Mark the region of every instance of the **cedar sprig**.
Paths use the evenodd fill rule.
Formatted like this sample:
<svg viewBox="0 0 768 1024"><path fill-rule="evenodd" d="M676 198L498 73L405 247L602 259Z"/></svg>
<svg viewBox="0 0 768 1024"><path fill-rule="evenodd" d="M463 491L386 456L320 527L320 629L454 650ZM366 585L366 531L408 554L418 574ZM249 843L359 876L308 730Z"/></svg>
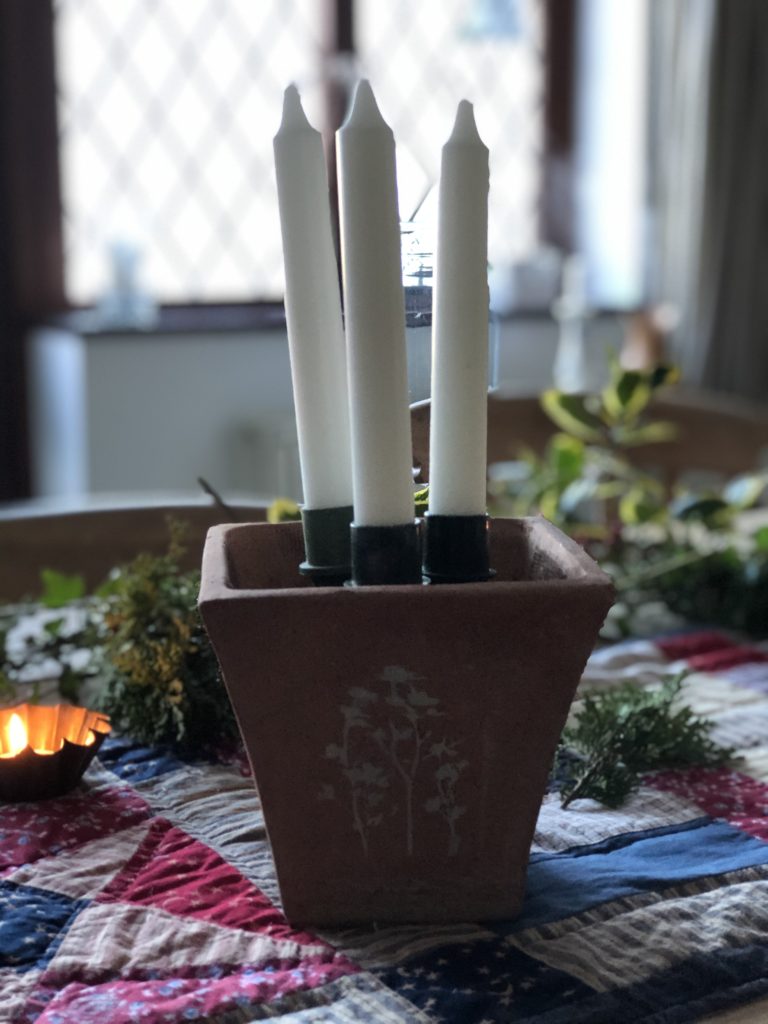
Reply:
<svg viewBox="0 0 768 1024"><path fill-rule="evenodd" d="M562 806L566 807L577 798L592 798L609 807L619 807L640 784L643 774L652 771L694 766L701 767L722 765L734 759L736 751L716 743L709 735L713 722L696 715L690 707L676 703L687 672L682 672L655 688L641 688L629 682L605 691L593 691L586 694L575 722L564 731L555 768L561 776L567 761L566 782L561 789Z"/></svg>

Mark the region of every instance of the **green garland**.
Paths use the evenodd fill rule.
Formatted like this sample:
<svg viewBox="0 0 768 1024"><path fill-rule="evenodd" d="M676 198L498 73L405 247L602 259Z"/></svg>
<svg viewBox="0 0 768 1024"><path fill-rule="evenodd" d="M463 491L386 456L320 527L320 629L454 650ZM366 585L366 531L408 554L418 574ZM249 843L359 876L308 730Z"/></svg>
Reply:
<svg viewBox="0 0 768 1024"><path fill-rule="evenodd" d="M200 574L180 569L185 529L178 523L169 523L170 547L164 556L140 555L131 563L113 571L104 586L87 596L81 578L43 572L43 593L38 603L0 612L0 701L12 702L25 668L54 658L60 664L59 692L76 703L84 683L97 693L95 704L111 716L115 728L148 745L164 744L182 755L198 756L234 748L238 741L237 725L221 676L196 608ZM565 806L577 798L590 797L610 806L619 806L638 785L644 772L687 765L727 764L734 753L709 739L710 722L696 718L679 700L682 676L656 689L643 689L627 684L599 693L587 694L572 725L564 733L553 772ZM763 627L768 572L763 551L754 563L724 549L702 557L689 547L678 550L662 544L648 550L617 537L609 551L627 578L621 582L625 597L632 592L666 594L669 605L691 613L712 610L712 602L742 609L737 625ZM75 617L53 613L45 622L42 637L28 640L22 651L10 652L7 637L17 619L41 608L75 610ZM283 501L269 512L272 521L296 517L296 506ZM90 656L84 666L77 659L84 649ZM768 550L768 536L762 535L757 542ZM416 497L423 506L426 490Z"/></svg>
<svg viewBox="0 0 768 1024"><path fill-rule="evenodd" d="M127 565L114 570L105 584L87 596L82 579L49 571L43 573L44 588L39 602L14 609L6 615L0 637L0 699L12 700L29 666L42 666L53 657L60 665L59 693L76 703L84 683L95 693L94 703L111 717L114 728L148 745L166 745L183 755L200 755L232 749L239 740L236 720L196 606L200 573L183 571L178 564L183 551L185 527L171 521L169 550L162 556L143 554ZM9 650L7 638L13 624L36 610L71 609L73 616L56 615L45 622L42 639L29 638L21 652ZM84 651L89 655L85 664L76 656Z"/></svg>

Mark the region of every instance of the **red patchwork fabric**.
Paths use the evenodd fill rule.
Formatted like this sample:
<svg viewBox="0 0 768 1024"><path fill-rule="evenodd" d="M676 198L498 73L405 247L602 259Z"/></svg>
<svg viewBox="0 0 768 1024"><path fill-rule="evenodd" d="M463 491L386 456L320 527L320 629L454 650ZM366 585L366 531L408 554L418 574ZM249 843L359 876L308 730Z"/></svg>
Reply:
<svg viewBox="0 0 768 1024"><path fill-rule="evenodd" d="M745 646L733 645L727 648L699 654L689 658L688 663L693 670L697 671L715 673L724 671L744 664L763 663L768 662L768 654L756 648Z"/></svg>
<svg viewBox="0 0 768 1024"><path fill-rule="evenodd" d="M156 818L134 855L98 896L97 903L121 902L156 907L178 916L192 917L219 925L307 944L318 944L314 936L291 929L280 910L236 869L224 861L217 853L162 818Z"/></svg>
<svg viewBox="0 0 768 1024"><path fill-rule="evenodd" d="M648 784L660 790L672 793L699 806L709 816L722 819L757 838L768 840L768 786L741 773L723 769L694 769L659 773L645 780Z"/></svg>
<svg viewBox="0 0 768 1024"><path fill-rule="evenodd" d="M655 640L655 644L665 655L670 661L683 660L689 660L694 657L724 650L736 648L738 646L724 634L716 631L703 631L695 633L674 635Z"/></svg>
<svg viewBox="0 0 768 1024"><path fill-rule="evenodd" d="M716 673L744 664L768 662L768 653L749 645L736 643L723 634L715 631L707 631L688 635L681 635L664 638L656 642L660 650L672 661L686 660L691 669L696 671Z"/></svg>
<svg viewBox="0 0 768 1024"><path fill-rule="evenodd" d="M4 805L0 825L0 869L30 864L42 857L52 855L135 825L151 817L151 810L145 801L133 790L127 787L101 788L98 793L77 791L62 798L30 804L26 803Z"/></svg>
<svg viewBox="0 0 768 1024"><path fill-rule="evenodd" d="M43 987L27 1002L28 1019L43 1024L132 1024L139 1020L154 1024L170 1021L207 1020L212 1016L240 1010L252 1004L261 1004L293 993L323 985L360 969L338 958L323 960L316 958L304 958L299 962L244 968L231 973L213 972L213 976L202 978L174 978L137 980L118 980L99 985L71 983L60 991Z"/></svg>

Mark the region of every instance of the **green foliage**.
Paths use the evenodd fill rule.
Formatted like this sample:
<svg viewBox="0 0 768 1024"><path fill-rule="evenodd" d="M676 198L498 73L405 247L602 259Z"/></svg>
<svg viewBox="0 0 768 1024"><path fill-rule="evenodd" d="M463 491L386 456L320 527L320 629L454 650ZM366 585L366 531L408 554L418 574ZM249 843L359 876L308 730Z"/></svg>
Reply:
<svg viewBox="0 0 768 1024"><path fill-rule="evenodd" d="M0 702L5 703L10 703L15 700L17 691L15 686L5 671L0 669Z"/></svg>
<svg viewBox="0 0 768 1024"><path fill-rule="evenodd" d="M419 517L425 515L428 510L429 496L429 486L427 485L414 492L414 516Z"/></svg>
<svg viewBox="0 0 768 1024"><path fill-rule="evenodd" d="M610 807L619 807L638 786L644 773L656 770L695 766L721 765L733 759L734 750L717 745L709 736L712 723L695 715L691 709L678 701L684 677L682 673L657 688L640 688L630 682L606 691L595 691L587 694L574 724L565 730L558 758L560 775L564 769L568 779L560 791L564 808L577 798L592 798ZM567 750L576 753L577 759L574 772L566 755Z"/></svg>
<svg viewBox="0 0 768 1024"><path fill-rule="evenodd" d="M605 423L590 407L595 404L589 396L573 395L552 389L544 392L541 396L541 405L556 425L566 433L585 442L600 443L603 439Z"/></svg>
<svg viewBox="0 0 768 1024"><path fill-rule="evenodd" d="M44 596L38 607L60 607L65 591L76 595L66 605L74 615L44 621L41 634L29 637L21 653L10 656L4 636L0 636L0 699L14 697L21 669L55 660L59 665L58 689L62 697L77 704L81 686L87 680L98 686L100 708L111 716L114 727L147 744L163 743L182 753L197 754L234 745L238 734L234 715L219 674L217 660L204 632L196 607L199 573L182 571L178 563L183 550L183 526L171 523L169 551L161 556L142 554L129 564L113 571L107 581L92 595L84 597L80 587L54 573L44 573ZM85 667L73 655L89 652ZM22 614L35 610L33 606L18 610Z"/></svg>
<svg viewBox="0 0 768 1024"><path fill-rule="evenodd" d="M297 521L301 519L301 512L298 504L291 499L283 498L276 498L267 509L267 521L274 524L284 522L293 521Z"/></svg>
<svg viewBox="0 0 768 1024"><path fill-rule="evenodd" d="M68 575L49 569L44 569L41 574L43 589L40 600L45 607L52 608L59 608L83 597L86 591L85 582L82 576L76 575Z"/></svg>
<svg viewBox="0 0 768 1024"><path fill-rule="evenodd" d="M581 539L608 537L622 524L636 524L661 521L666 515L663 489L657 480L633 466L623 454L624 450L640 445L670 441L674 436L674 429L669 423L646 420L649 403L660 386L676 378L675 371L664 366L651 373L621 370L617 363L612 363L609 385L599 395L574 395L551 389L541 395L542 407L561 431L551 438L542 456L526 451L521 452L522 471L495 488L494 511L523 515L537 511Z"/></svg>
<svg viewBox="0 0 768 1024"><path fill-rule="evenodd" d="M491 514L523 516L540 513L581 542L615 576L622 603L629 613L623 623L614 611L612 622L624 632L630 631L632 610L650 601L664 601L672 610L691 621L731 626L761 635L768 634L768 529L756 532L751 542L727 542L741 513L757 504L768 490L768 472L739 474L718 493L679 492L670 496L660 481L632 464L626 454L637 445L667 443L675 439L672 424L648 418L654 397L662 387L678 378L677 370L662 366L649 373L623 370L614 362L608 386L597 395L572 395L549 389L542 396L542 406L560 430L551 439L541 456L524 449L507 478L492 482Z"/></svg>
<svg viewBox="0 0 768 1024"><path fill-rule="evenodd" d="M610 366L610 382L599 395L575 395L551 389L541 395L541 405L556 425L568 434L590 444L595 444L612 449L673 439L675 433L673 425L662 422L646 422L643 418L656 391L661 387L677 379L677 372L671 367L660 367L649 373L623 370L615 360Z"/></svg>
<svg viewBox="0 0 768 1024"><path fill-rule="evenodd" d="M235 719L219 674L217 659L207 639L196 606L200 574L182 571L177 563L184 543L177 526L173 528L170 549L164 556L141 555L112 576L109 596L102 599L104 630L101 658L106 685L104 708L117 728L146 743L166 743L181 751L199 753L218 744L232 744L237 738Z"/></svg>
<svg viewBox="0 0 768 1024"><path fill-rule="evenodd" d="M670 565L668 569L658 574L654 583L655 591L672 611L691 622L712 623L741 631L756 636L768 636L768 550L758 548L745 552L732 545L697 556L686 565Z"/></svg>

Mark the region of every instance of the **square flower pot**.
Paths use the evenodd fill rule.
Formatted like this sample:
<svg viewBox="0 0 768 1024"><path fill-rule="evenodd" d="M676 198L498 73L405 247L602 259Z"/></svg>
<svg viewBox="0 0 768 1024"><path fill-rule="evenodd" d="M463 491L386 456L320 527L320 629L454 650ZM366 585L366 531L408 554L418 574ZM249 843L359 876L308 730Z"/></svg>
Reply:
<svg viewBox="0 0 768 1024"><path fill-rule="evenodd" d="M582 549L542 518L491 520L491 563L498 573L491 582L416 586L314 588L297 572L304 551L300 524L250 524L211 528L204 548L200 608L236 712L261 800L285 912L294 925L506 919L517 914L522 899L530 845L554 752L583 669L613 598L613 584Z"/></svg>

